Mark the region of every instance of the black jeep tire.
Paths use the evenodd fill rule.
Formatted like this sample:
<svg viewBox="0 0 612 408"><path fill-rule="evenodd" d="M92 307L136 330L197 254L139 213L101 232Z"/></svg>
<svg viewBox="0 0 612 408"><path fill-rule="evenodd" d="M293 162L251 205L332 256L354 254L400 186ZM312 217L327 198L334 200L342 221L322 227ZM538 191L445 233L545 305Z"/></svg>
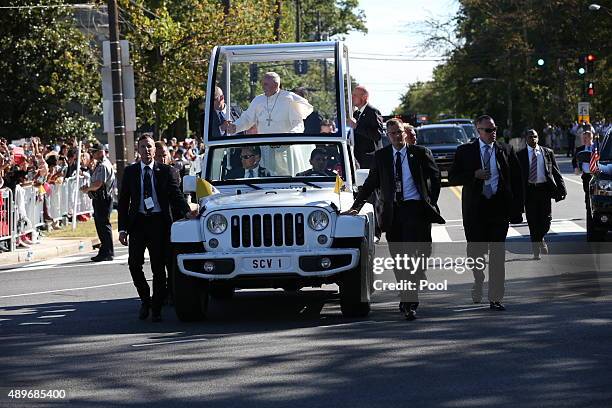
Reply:
<svg viewBox="0 0 612 408"><path fill-rule="evenodd" d="M175 251L173 259L174 274L174 306L178 319L184 322L199 321L206 318L208 308L209 294L208 281L183 274L179 269L176 259L181 252Z"/></svg>
<svg viewBox="0 0 612 408"><path fill-rule="evenodd" d="M209 286L209 293L212 298L219 300L230 300L233 296L235 291L234 287L230 286L219 285L217 286Z"/></svg>
<svg viewBox="0 0 612 408"><path fill-rule="evenodd" d="M360 249L360 261L357 267L344 272L339 283L340 289L340 301L341 311L344 317L351 318L360 318L368 316L370 309L370 302L366 302L362 301L362 292L368 288L364 285L369 285L369 279L364 280L364 274L369 274L372 270L368 252L367 241L363 240Z"/></svg>
<svg viewBox="0 0 612 408"><path fill-rule="evenodd" d="M601 242L605 241L606 235L608 230L606 229L597 228L595 224L595 220L591 219L592 220L587 220L587 242Z"/></svg>

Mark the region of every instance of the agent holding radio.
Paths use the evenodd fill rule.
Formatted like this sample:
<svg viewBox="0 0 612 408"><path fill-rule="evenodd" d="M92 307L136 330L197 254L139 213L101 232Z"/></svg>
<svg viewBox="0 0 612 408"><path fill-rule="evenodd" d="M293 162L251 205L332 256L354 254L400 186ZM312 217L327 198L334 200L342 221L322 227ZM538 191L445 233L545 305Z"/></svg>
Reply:
<svg viewBox="0 0 612 408"><path fill-rule="evenodd" d="M105 155L103 146L99 143L94 143L90 150L97 163L92 176L90 185L81 187L81 191L87 193L92 199L94 211L94 218L97 234L101 243L98 254L90 259L94 262L107 261L113 260L114 254L114 250L112 236L112 229L110 221L110 214L112 210L112 190L115 184L115 173L111 163Z"/></svg>

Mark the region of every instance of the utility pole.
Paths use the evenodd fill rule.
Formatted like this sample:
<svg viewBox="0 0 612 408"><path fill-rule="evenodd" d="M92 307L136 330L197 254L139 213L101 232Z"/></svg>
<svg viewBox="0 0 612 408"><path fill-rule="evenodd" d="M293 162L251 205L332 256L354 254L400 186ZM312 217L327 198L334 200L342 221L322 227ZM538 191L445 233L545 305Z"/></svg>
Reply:
<svg viewBox="0 0 612 408"><path fill-rule="evenodd" d="M300 43L301 39L301 5L300 0L295 0L296 10L296 42Z"/></svg>
<svg viewBox="0 0 612 408"><path fill-rule="evenodd" d="M119 36L119 29L117 15L117 5L116 0L108 0L109 37L110 41L111 70L112 84L112 91L113 113L115 145L116 152L117 182L118 186L120 186L126 164L125 134L124 100L122 80L122 69Z"/></svg>
<svg viewBox="0 0 612 408"><path fill-rule="evenodd" d="M282 0L275 0L276 12L274 27L274 35L275 41L280 41L281 30L282 8Z"/></svg>

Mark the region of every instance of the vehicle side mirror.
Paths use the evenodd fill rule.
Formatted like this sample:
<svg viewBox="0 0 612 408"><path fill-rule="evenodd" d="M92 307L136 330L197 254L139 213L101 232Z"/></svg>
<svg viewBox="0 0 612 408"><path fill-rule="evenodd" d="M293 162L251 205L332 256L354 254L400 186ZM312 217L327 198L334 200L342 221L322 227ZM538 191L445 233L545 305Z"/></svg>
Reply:
<svg viewBox="0 0 612 408"><path fill-rule="evenodd" d="M193 176L187 175L183 177L183 193L188 194L196 191L196 176Z"/></svg>
<svg viewBox="0 0 612 408"><path fill-rule="evenodd" d="M367 178L369 173L369 169L357 169L356 172L355 183L357 187L362 187L365 182Z"/></svg>
<svg viewBox="0 0 612 408"><path fill-rule="evenodd" d="M590 162L591 156L591 152L589 151L580 151L576 156L578 162L582 163L586 163Z"/></svg>

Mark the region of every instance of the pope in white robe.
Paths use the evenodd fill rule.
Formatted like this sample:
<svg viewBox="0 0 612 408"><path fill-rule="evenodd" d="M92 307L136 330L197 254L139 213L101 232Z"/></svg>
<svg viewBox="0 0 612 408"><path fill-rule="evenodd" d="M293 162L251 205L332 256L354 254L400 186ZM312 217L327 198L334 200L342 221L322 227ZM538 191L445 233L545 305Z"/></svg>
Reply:
<svg viewBox="0 0 612 408"><path fill-rule="evenodd" d="M265 94L256 96L252 101L249 106L235 122L226 124L228 131L234 133L245 131L255 126L258 134L291 133L304 133L304 120L313 110L313 106L304 98L294 93L280 89L280 77L275 72L268 72L263 76L262 85Z"/></svg>

